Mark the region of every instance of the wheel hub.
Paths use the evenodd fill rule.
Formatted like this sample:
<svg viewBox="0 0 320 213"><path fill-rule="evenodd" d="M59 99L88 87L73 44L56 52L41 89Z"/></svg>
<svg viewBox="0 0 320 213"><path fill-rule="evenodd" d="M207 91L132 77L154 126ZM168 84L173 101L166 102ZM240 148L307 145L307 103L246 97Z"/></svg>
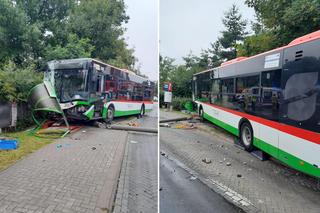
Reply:
<svg viewBox="0 0 320 213"><path fill-rule="evenodd" d="M242 135L242 139L243 143L247 146L251 146L250 145L252 142L251 130L250 129L248 126L244 126L246 127L243 127Z"/></svg>

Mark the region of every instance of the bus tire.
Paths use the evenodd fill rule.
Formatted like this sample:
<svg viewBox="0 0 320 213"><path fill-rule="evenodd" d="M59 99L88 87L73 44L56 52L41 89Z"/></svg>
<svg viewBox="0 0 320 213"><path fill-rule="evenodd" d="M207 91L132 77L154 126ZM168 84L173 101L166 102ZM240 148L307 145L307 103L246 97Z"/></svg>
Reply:
<svg viewBox="0 0 320 213"><path fill-rule="evenodd" d="M113 106L109 106L107 110L106 123L111 124L111 122L112 122L114 118L115 110Z"/></svg>
<svg viewBox="0 0 320 213"><path fill-rule="evenodd" d="M249 152L253 151L254 147L253 143L254 139L254 137L253 130L251 124L247 121L246 121L242 123L240 127L240 136L239 134L241 144L244 146L245 150Z"/></svg>

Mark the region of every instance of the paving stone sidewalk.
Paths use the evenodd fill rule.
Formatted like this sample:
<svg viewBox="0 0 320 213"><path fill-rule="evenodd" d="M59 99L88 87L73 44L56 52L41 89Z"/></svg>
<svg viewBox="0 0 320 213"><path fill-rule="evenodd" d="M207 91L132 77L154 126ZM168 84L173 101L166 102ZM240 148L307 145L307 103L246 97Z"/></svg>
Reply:
<svg viewBox="0 0 320 213"><path fill-rule="evenodd" d="M57 141L39 150L5 170L0 172L0 212L61 212L65 213L70 212L102 212L107 210L103 208L103 200L111 189L105 189L106 181L113 181L110 178L111 169L115 169L119 163L114 161L116 157L124 148L124 144L127 140L127 133L96 128L84 128L82 130Z"/></svg>
<svg viewBox="0 0 320 213"><path fill-rule="evenodd" d="M178 160L186 166L199 174L202 179L215 185L222 184L225 189L227 188L236 193L242 196L254 205L252 211L276 213L290 212L291 213L320 213L320 194L319 190L315 188L315 179L288 168L273 161L260 161L248 153L237 148L233 144L232 137L218 130L211 127L211 134L197 130L189 130L165 128L160 128L160 145L161 150L167 150ZM206 157L211 163L202 162ZM166 117L162 114L162 118Z"/></svg>
<svg viewBox="0 0 320 213"><path fill-rule="evenodd" d="M157 154L158 156L157 134L130 133L123 162L118 188L115 204L114 213L156 213L158 206L158 161Z"/></svg>

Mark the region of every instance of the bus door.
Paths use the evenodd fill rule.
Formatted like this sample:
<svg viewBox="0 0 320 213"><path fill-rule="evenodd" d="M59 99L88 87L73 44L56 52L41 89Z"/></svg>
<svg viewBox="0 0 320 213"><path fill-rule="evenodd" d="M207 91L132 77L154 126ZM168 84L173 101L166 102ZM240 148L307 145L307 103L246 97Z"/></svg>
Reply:
<svg viewBox="0 0 320 213"><path fill-rule="evenodd" d="M94 100L95 100L94 103L95 107L94 108L96 113L95 117L98 116L98 117L101 116L102 111L105 97L103 93L104 83L105 80L104 79L105 77L103 73L95 70L93 71L92 80L92 92L91 99Z"/></svg>

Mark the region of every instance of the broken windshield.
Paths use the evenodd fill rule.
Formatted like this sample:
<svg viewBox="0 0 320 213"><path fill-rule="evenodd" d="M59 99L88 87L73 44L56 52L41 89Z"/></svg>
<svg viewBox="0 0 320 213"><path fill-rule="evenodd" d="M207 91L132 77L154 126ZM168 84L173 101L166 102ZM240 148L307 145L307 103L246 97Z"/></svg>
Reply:
<svg viewBox="0 0 320 213"><path fill-rule="evenodd" d="M61 70L55 70L54 73L54 78L55 83L54 83L57 96L60 102L67 102L75 100L87 100L88 98L88 94L86 85L87 83L87 76L88 70L78 69L65 69Z"/></svg>

